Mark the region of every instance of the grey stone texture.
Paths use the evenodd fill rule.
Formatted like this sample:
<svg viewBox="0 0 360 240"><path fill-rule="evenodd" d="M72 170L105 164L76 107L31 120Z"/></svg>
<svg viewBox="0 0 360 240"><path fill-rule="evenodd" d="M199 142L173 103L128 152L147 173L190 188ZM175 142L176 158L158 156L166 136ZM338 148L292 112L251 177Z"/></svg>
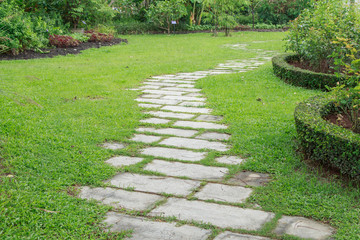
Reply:
<svg viewBox="0 0 360 240"><path fill-rule="evenodd" d="M191 164L176 162L171 162L159 160L153 160L151 163L147 164L144 170L154 171L165 174L169 176L183 177L187 177L200 180L204 179L211 180L215 180L222 179L228 172L228 168L217 167L205 166L197 164Z"/></svg>
<svg viewBox="0 0 360 240"><path fill-rule="evenodd" d="M260 173L245 171L243 172L242 172L235 174L233 178L229 179L228 182L231 183L238 184L242 186L252 186L256 187L259 186L263 186L270 181L271 181L270 175L268 174Z"/></svg>
<svg viewBox="0 0 360 240"><path fill-rule="evenodd" d="M196 115L185 113L176 113L170 112L156 111L153 111L149 112L146 113L151 114L151 115L163 118L169 118L186 119L190 119L194 117Z"/></svg>
<svg viewBox="0 0 360 240"><path fill-rule="evenodd" d="M124 144L113 142L107 142L103 144L102 143L102 147L106 149L115 150L117 150L122 149L126 147Z"/></svg>
<svg viewBox="0 0 360 240"><path fill-rule="evenodd" d="M236 165L236 164L240 164L245 160L235 156L221 156L223 157L216 158L215 161L220 163Z"/></svg>
<svg viewBox="0 0 360 240"><path fill-rule="evenodd" d="M263 237L251 235L243 234L234 233L227 231L224 232L217 236L214 240L271 240L271 239Z"/></svg>
<svg viewBox="0 0 360 240"><path fill-rule="evenodd" d="M185 127L195 128L200 129L227 129L227 126L225 125L213 123L203 122L184 121L183 121L178 121L174 123L174 126Z"/></svg>
<svg viewBox="0 0 360 240"><path fill-rule="evenodd" d="M150 98L140 98L134 99L139 102L140 102L156 104L161 104L165 105L163 104L175 105L179 103L180 101L181 100L176 100L176 98L174 99L165 99L165 97L162 97L162 99Z"/></svg>
<svg viewBox="0 0 360 240"><path fill-rule="evenodd" d="M155 94L164 95L179 96L183 95L183 94L187 92L174 91L170 91L156 90L143 90L144 93Z"/></svg>
<svg viewBox="0 0 360 240"><path fill-rule="evenodd" d="M188 150L177 149L158 147L148 147L150 148L146 148L141 151L142 154L147 155L158 157L170 158L179 160L192 161L199 161L205 158L207 153L201 152L196 152Z"/></svg>
<svg viewBox="0 0 360 240"><path fill-rule="evenodd" d="M180 106L184 106L195 107L203 106L207 105L203 102L195 102L185 101L187 102L183 102L178 105Z"/></svg>
<svg viewBox="0 0 360 240"><path fill-rule="evenodd" d="M162 106L163 105L155 104L149 104L143 103L141 104L137 104L141 107L146 108L158 108Z"/></svg>
<svg viewBox="0 0 360 240"><path fill-rule="evenodd" d="M122 156L116 156L111 158L104 162L111 165L117 167L127 166L136 164L144 160L143 159L143 158L136 157Z"/></svg>
<svg viewBox="0 0 360 240"><path fill-rule="evenodd" d="M179 102L180 101L204 101L207 99L203 98L192 96L186 95L188 96L165 96L161 98L168 101L177 101L178 104ZM170 105L174 105L176 104L167 103ZM194 94L196 93L192 93L190 94Z"/></svg>
<svg viewBox="0 0 360 240"><path fill-rule="evenodd" d="M220 121L224 118L220 116L206 115L201 115L199 116L194 120L203 121L209 121L213 122Z"/></svg>
<svg viewBox="0 0 360 240"><path fill-rule="evenodd" d="M208 133L204 133L196 137L196 138L200 139L215 140L229 140L231 136L228 134L222 133L210 132L206 132Z"/></svg>
<svg viewBox="0 0 360 240"><path fill-rule="evenodd" d="M202 200L212 200L225 202L236 203L242 203L249 197L252 192L252 189L239 186L232 186L221 184L208 183L205 187L195 194L194 196Z"/></svg>
<svg viewBox="0 0 360 240"><path fill-rule="evenodd" d="M140 132L147 132L161 134L168 135L172 135L182 137L191 137L197 133L199 132L195 130L188 130L172 128L162 128L158 129L154 128L138 128L137 131Z"/></svg>
<svg viewBox="0 0 360 240"><path fill-rule="evenodd" d="M131 140L136 142L149 143L153 143L159 141L162 137L157 136L153 136L141 134L135 134L133 138Z"/></svg>
<svg viewBox="0 0 360 240"><path fill-rule="evenodd" d="M157 118L150 118L141 120L139 121L143 123L158 124L166 124L170 122L172 120Z"/></svg>
<svg viewBox="0 0 360 240"><path fill-rule="evenodd" d="M118 208L124 208L132 210L143 211L154 207L155 203L160 200L165 199L163 197L156 195L144 193L127 191L119 189L107 188L98 188L82 187L80 192L79 197L85 199L93 199L99 201L104 204L112 206Z"/></svg>
<svg viewBox="0 0 360 240"><path fill-rule="evenodd" d="M225 151L229 150L227 145L220 142L213 142L205 140L194 139L186 138L174 137L170 137L161 141L159 144L184 148L199 149L207 149L219 151Z"/></svg>
<svg viewBox="0 0 360 240"><path fill-rule="evenodd" d="M165 177L153 176L136 174L128 173L120 173L111 179L107 181L112 185L121 188L133 188L138 191L141 191L155 193L165 193L179 195L187 195L191 193L193 189L198 187L200 184L200 182L192 180L187 180Z"/></svg>
<svg viewBox="0 0 360 240"><path fill-rule="evenodd" d="M280 235L282 234L286 234L295 236L306 239L323 240L327 239L334 233L334 229L327 225L311 220L301 217L294 217L284 216L278 221L278 225L274 231L275 233Z"/></svg>
<svg viewBox="0 0 360 240"><path fill-rule="evenodd" d="M176 112L194 113L209 113L213 110L205 108L203 108L191 107L175 106L165 106L160 109L165 110Z"/></svg>
<svg viewBox="0 0 360 240"><path fill-rule="evenodd" d="M251 230L258 230L262 228L264 224L270 221L274 216L274 214L262 211L249 209L244 209L232 206L221 205L217 204L198 201L191 201L183 199L173 198L169 198L165 204L157 207L150 212L150 216L160 216L167 217L174 216L181 220L193 221L200 222L209 223L222 228L229 228Z"/></svg>
<svg viewBox="0 0 360 240"><path fill-rule="evenodd" d="M126 230L133 230L132 237L129 239L136 240L194 240L192 239L201 240L206 240L211 233L211 230L202 229L192 226L187 225L177 226L176 223L171 223L155 221L152 221L146 218L142 217L129 216L121 213L109 212L106 217L104 223L110 227L110 231L114 232L118 232Z"/></svg>

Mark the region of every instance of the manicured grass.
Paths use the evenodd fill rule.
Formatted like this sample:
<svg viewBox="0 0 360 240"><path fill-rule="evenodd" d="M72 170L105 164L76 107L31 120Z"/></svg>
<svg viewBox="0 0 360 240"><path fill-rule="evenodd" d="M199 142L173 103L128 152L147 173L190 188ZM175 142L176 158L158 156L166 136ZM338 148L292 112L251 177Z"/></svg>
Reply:
<svg viewBox="0 0 360 240"><path fill-rule="evenodd" d="M265 210L286 215L302 216L329 223L337 229L336 239L359 239L360 233L360 213L359 202L360 190L330 176L324 178L320 172L305 165L300 156L296 153L297 145L293 114L296 103L308 98L320 92L287 85L273 75L271 65L267 64L259 69L250 72L230 75L222 75L205 79L199 81L198 86L202 88L208 98L209 106L219 114L224 115L226 123L230 125L229 132L233 135L229 142L233 145L232 152L248 159L241 169L254 171L271 173L275 180L265 187L257 188L250 201L261 205ZM230 169L235 172L240 169Z"/></svg>

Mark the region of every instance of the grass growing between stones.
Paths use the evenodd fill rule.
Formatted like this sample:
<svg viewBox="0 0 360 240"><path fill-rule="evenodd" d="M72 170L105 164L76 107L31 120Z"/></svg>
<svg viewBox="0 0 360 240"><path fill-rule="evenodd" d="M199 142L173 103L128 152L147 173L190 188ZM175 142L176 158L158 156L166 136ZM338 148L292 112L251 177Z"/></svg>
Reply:
<svg viewBox="0 0 360 240"><path fill-rule="evenodd" d="M264 187L257 187L249 201L261 205L264 210L286 215L303 216L328 223L337 228L336 239L359 239L360 233L360 210L359 203L360 189L329 175L325 176L322 172L307 166L296 152L296 134L293 116L294 109L297 103L320 92L295 87L285 84L273 75L271 64L266 65L251 72L229 75L221 75L199 80L197 86L202 88L208 99L209 106L214 109L217 114L224 116L224 122L230 125L229 132L233 135L229 141L232 146L231 154L242 156L248 160L240 167L230 167L230 173L235 173L240 170L245 170L271 173L274 180Z"/></svg>
<svg viewBox="0 0 360 240"><path fill-rule="evenodd" d="M209 69L230 59L243 59L256 56L256 52L239 49L235 50L223 46L229 44L269 40L275 40L267 43L253 43L252 47L259 45L265 50L282 50L281 39L285 37L283 33L234 33L233 37L229 38L222 37L214 38L207 34L139 36L127 36L129 44L125 45L86 50L82 54L57 57L50 59L7 61L0 62L0 231L1 239L121 239L125 234L104 233L101 222L109 208L91 202L75 198L75 186L101 186L103 181L109 179L116 173L116 169L104 164L104 161L117 154L134 155L140 146L132 143L125 149L115 151L103 149L99 146L106 141L128 141L144 115L134 100L138 93L124 89L139 86L140 82L151 76Z"/></svg>

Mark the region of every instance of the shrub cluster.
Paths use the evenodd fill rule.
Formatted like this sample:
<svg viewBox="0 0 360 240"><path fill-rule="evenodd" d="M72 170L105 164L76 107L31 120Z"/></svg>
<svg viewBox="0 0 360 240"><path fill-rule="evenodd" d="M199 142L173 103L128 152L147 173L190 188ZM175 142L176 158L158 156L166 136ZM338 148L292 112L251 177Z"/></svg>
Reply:
<svg viewBox="0 0 360 240"><path fill-rule="evenodd" d="M327 90L327 87L335 87L338 82L344 82L344 79L331 74L318 73L303 69L298 68L288 63L292 61L297 61L301 58L296 54L285 54L274 57L272 60L274 74L288 83L293 85L307 88L312 89L316 89Z"/></svg>
<svg viewBox="0 0 360 240"><path fill-rule="evenodd" d="M358 180L360 179L360 135L349 130L328 122L322 118L325 116L338 110L337 109L334 103L334 99L332 95L326 94L321 96L317 96L299 104L295 110L295 119L296 127L301 148L306 158L317 161L324 165L338 169L341 173Z"/></svg>
<svg viewBox="0 0 360 240"><path fill-rule="evenodd" d="M49 39L51 45L59 48L74 47L79 46L80 42L80 41L77 40L70 36L62 35L51 35L50 34Z"/></svg>
<svg viewBox="0 0 360 240"><path fill-rule="evenodd" d="M114 38L115 37L111 34L100 33L93 30L88 30L90 31L85 31L85 33L89 38L89 42L111 42Z"/></svg>

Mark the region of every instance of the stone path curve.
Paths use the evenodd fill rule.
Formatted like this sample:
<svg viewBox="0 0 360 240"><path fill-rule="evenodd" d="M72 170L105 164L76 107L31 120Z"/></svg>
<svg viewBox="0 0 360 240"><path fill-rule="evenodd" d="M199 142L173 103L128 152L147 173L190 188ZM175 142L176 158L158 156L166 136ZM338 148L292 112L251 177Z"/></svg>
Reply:
<svg viewBox="0 0 360 240"><path fill-rule="evenodd" d="M105 222L111 231L133 230L132 239L155 239L160 240L189 239L242 240L249 239L265 240L270 238L255 235L269 222L276 223L272 236L288 234L302 238L319 239L328 239L334 231L331 227L302 217L283 216L279 219L275 219L275 214L261 210L241 207L256 186L260 186L270 180L267 174L243 172L225 182L223 180L228 173L228 165L241 164L244 160L236 156L225 155L229 148L227 141L231 136L225 132L228 127L221 123L222 118L211 114L212 110L205 106L205 98L195 86L196 81L207 76L252 70L270 59L271 52L261 52L258 57L241 61L237 60L228 61L212 70L170 75L156 76L146 80L140 88L142 95L136 99L151 117L141 120L143 126L137 129L137 133L132 137L131 141L145 144L138 157L116 156L105 162L119 168L139 163L149 156L155 158L144 166L143 170L160 173L165 176L159 176L121 172L106 182L109 187L99 188L81 187L79 198L98 200L101 204L112 205L115 210L108 213ZM215 158L215 162L221 163L223 167L205 166L199 162L207 157L210 151L224 154ZM123 143L105 143L103 147L115 150L125 148ZM217 235L200 223L208 224L224 230ZM234 48L243 48L242 43L234 46ZM239 231L251 233L240 235Z"/></svg>

